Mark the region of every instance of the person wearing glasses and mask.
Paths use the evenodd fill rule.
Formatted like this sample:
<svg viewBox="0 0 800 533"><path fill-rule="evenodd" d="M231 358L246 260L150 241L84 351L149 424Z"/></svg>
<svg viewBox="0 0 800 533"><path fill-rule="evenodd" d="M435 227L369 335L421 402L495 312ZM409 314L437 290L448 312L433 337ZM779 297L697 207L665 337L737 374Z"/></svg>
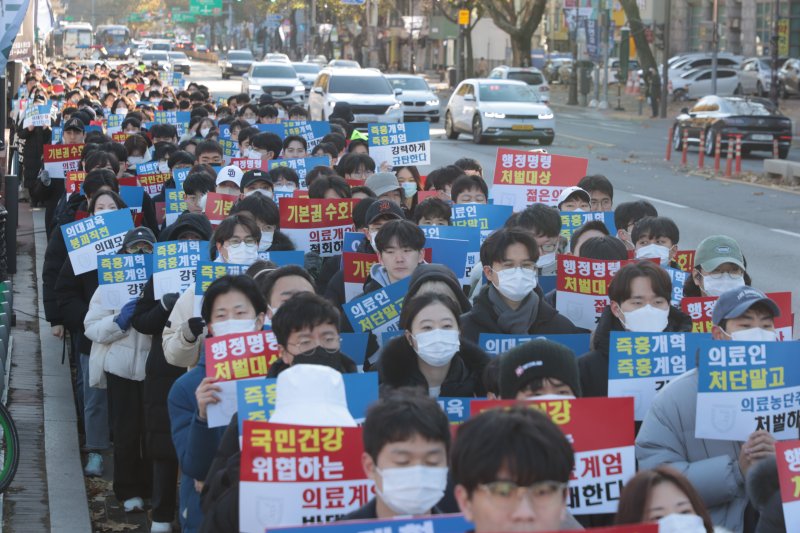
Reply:
<svg viewBox="0 0 800 533"><path fill-rule="evenodd" d="M751 285L751 279L746 270L746 261L739 245L734 239L724 235L712 235L703 240L697 247L694 258L694 265L691 277L688 277L684 285L684 297L712 296L717 297L729 290Z"/></svg>
<svg viewBox="0 0 800 533"><path fill-rule="evenodd" d="M590 194L590 207L592 212L606 212L613 211L613 197L614 193L613 186L609 180L603 175L598 174L596 175L589 175L584 177L578 182L577 186Z"/></svg>

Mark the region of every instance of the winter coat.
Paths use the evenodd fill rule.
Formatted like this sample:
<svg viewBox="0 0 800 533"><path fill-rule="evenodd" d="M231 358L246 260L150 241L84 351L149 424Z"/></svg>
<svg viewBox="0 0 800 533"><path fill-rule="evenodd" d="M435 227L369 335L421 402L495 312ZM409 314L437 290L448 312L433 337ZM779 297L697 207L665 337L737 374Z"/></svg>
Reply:
<svg viewBox="0 0 800 533"><path fill-rule="evenodd" d="M89 309L89 304L99 284L96 270L89 271L78 275L74 274L71 262L67 260L63 265L60 271L56 282L54 291L61 317L64 325L69 331L80 335L79 346L80 354L90 355L91 350L91 342L84 334L84 321Z"/></svg>
<svg viewBox="0 0 800 533"><path fill-rule="evenodd" d="M288 236L284 233L279 230L276 230L273 235L273 240L271 245L268 251L292 251L296 249L294 244Z"/></svg>
<svg viewBox="0 0 800 533"><path fill-rule="evenodd" d="M750 468L747 474L746 485L747 493L752 505L759 514L758 522L754 533L781 533L787 531L782 506L777 465L775 455L760 460Z"/></svg>
<svg viewBox="0 0 800 533"><path fill-rule="evenodd" d="M151 346L151 336L141 333L130 327L126 330L122 330L114 320L117 311L101 308L101 291L97 290L90 301L88 312L84 320L85 334L92 343L90 355L90 386L105 388L105 371L128 380L143 381L145 377L145 366Z"/></svg>
<svg viewBox="0 0 800 533"><path fill-rule="evenodd" d="M582 393L584 397L606 397L608 393L608 379L610 336L611 331L624 331L625 329L619 319L612 314L610 306L606 306L601 315L591 339L592 350L578 358ZM678 309L670 306L667 328L663 331L670 332L691 332L692 328L691 318Z"/></svg>
<svg viewBox="0 0 800 533"><path fill-rule="evenodd" d="M152 336L151 348L146 361L144 387L146 444L148 451L154 459L175 460L175 452L172 442L169 415L167 408L167 398L170 390L176 379L185 373L185 368L173 366L165 361L161 340L161 336L171 310L165 309L160 300L154 298L153 281L151 277L145 285L142 296L136 306L132 319L131 326L141 333Z"/></svg>
<svg viewBox="0 0 800 533"><path fill-rule="evenodd" d="M198 419L198 408L195 392L206 374L205 357L200 357L197 366L177 379L170 390L168 398L168 408L171 426L172 439L177 455L181 471L179 514L183 533L193 533L198 532L202 521L202 512L200 506L200 495L195 489L194 480L204 481L223 435L226 427L209 428L207 423Z"/></svg>
<svg viewBox="0 0 800 533"><path fill-rule="evenodd" d="M461 316L461 328L462 336L474 342L478 342L480 333L489 333L500 334L504 332L498 324L498 317L489 298L489 291L494 286L485 285L474 301L472 309L468 312ZM535 291L539 297L539 302L536 317L528 332L530 334L565 334L586 333L584 329L577 327L566 317L562 315L545 301L543 292L540 287L536 287Z"/></svg>
<svg viewBox="0 0 800 533"><path fill-rule="evenodd" d="M22 151L22 159L24 182L28 186L37 179L39 171L43 168L43 161L44 145L51 143L52 133L51 128L35 127L30 131L25 127L20 127L16 130L19 139L25 142Z"/></svg>
<svg viewBox="0 0 800 533"><path fill-rule="evenodd" d="M698 383L697 369L693 369L672 381L656 395L636 438L636 455L640 469L648 469L665 464L674 468L686 476L699 493L710 513L713 523L739 533L742 529L747 498L745 491L745 482L738 463L742 442L695 438Z"/></svg>
<svg viewBox="0 0 800 533"><path fill-rule="evenodd" d="M238 417L235 413L231 421L225 430L217 448L216 453L207 474L201 496L203 519L201 533L215 533L225 531L239 531L239 478L240 454L238 432Z"/></svg>
<svg viewBox="0 0 800 533"><path fill-rule="evenodd" d="M446 397L480 397L486 394L481 378L484 369L489 361L489 356L474 343L462 338L460 348L451 361L447 375L441 386L439 396ZM408 341L405 336L398 336L388 342L382 351L378 366L380 380L383 389L411 386L423 388L427 394L429 386L418 366L418 355Z"/></svg>
<svg viewBox="0 0 800 533"><path fill-rule="evenodd" d="M195 286L193 282L180 296L170 314L163 331L162 343L164 358L171 365L188 368L196 365L199 357L199 352L206 335L202 333L193 341L187 340L182 331L182 325L196 315L194 309L195 293Z"/></svg>

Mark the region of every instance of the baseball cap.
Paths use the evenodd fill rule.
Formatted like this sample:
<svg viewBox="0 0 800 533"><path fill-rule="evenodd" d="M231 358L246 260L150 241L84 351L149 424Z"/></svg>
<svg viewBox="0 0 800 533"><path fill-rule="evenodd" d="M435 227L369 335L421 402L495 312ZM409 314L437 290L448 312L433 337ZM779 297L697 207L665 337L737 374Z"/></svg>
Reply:
<svg viewBox="0 0 800 533"><path fill-rule="evenodd" d="M379 173L376 173L368 177L364 185L374 192L376 196L380 197L382 195L401 188L398 180L395 174L390 172L383 172Z"/></svg>
<svg viewBox="0 0 800 533"><path fill-rule="evenodd" d="M365 216L366 225L373 223L377 218L387 216L396 219L405 219L404 213L401 207L389 200L378 200L370 205Z"/></svg>
<svg viewBox="0 0 800 533"><path fill-rule="evenodd" d="M260 169L251 169L244 173L241 178L240 185L240 189L243 190L252 184L257 181L263 181L272 186L272 181L268 178L268 173Z"/></svg>
<svg viewBox="0 0 800 533"><path fill-rule="evenodd" d="M124 249L133 244L140 242L146 242L152 244L156 243L156 237L150 229L145 227L138 227L127 232L122 244L122 248Z"/></svg>
<svg viewBox="0 0 800 533"><path fill-rule="evenodd" d="M740 317L742 315L755 304L764 303L772 312L775 317L780 316L780 310L777 304L760 290L747 286L742 286L728 291L722 294L717 301L712 314L712 321L714 325L718 325L724 320Z"/></svg>
<svg viewBox="0 0 800 533"><path fill-rule="evenodd" d="M591 197L589 193L585 190L581 188L576 186L572 186L565 189L560 193L557 201L559 207L571 196L576 193L579 193L583 196L587 203L591 203Z"/></svg>
<svg viewBox="0 0 800 533"><path fill-rule="evenodd" d="M221 168L217 175L216 181L216 185L220 185L222 183L227 181L231 181L235 183L238 187L241 182L243 177L243 173L242 169L237 166L229 165Z"/></svg>
<svg viewBox="0 0 800 533"><path fill-rule="evenodd" d="M503 399L515 399L516 394L536 378L554 378L569 386L577 397L581 396L581 392L577 360L574 353L567 346L545 339L535 339L514 348L501 356L499 367L499 378L500 394Z"/></svg>
<svg viewBox="0 0 800 533"><path fill-rule="evenodd" d="M724 235L714 235L706 238L699 244L695 252L694 261L694 267L700 266L707 272L711 272L724 263L731 263L736 265L743 270L745 270L744 258L738 243L733 239Z"/></svg>
<svg viewBox="0 0 800 533"><path fill-rule="evenodd" d="M71 118L65 122L63 127L63 131L73 130L77 130L81 132L85 132L85 125L80 119L76 118Z"/></svg>

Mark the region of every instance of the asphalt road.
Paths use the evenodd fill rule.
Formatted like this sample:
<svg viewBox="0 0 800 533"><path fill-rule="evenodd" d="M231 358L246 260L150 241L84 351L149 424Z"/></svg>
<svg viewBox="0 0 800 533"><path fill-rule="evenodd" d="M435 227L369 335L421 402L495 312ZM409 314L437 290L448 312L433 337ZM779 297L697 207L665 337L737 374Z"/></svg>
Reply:
<svg viewBox="0 0 800 533"><path fill-rule="evenodd" d="M790 290L795 296L792 309L796 315L800 313L800 195L772 188L704 177L680 168L680 155L674 155L671 163L664 160L670 120L631 120L615 118L593 109L558 107L554 108L557 123L555 143L547 149L551 153L585 157L589 160L589 173L606 175L615 186L615 203L641 199L651 201L662 215L672 217L681 229L680 249L692 249L707 235L725 234L737 239L745 253L754 286L766 291ZM497 148L502 144L475 145L465 133L457 141L446 140L442 123L431 126L433 165L422 172L450 163L461 157L473 157L480 161L487 177L492 176ZM196 63L191 79L206 84L214 94L233 94L240 91L241 79L221 80L218 69L211 65ZM753 155L743 160L743 171L761 172L763 156ZM689 165L697 167L697 150L690 150ZM789 159L800 161L800 148L794 147ZM515 144L515 148L534 147L535 142ZM713 164L713 160L706 159L706 168Z"/></svg>

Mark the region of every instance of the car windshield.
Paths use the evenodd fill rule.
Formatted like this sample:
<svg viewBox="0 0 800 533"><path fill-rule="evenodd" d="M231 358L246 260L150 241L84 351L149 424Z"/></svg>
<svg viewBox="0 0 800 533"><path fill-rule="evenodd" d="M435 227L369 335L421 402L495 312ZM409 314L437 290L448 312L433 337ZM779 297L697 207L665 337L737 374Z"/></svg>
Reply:
<svg viewBox="0 0 800 533"><path fill-rule="evenodd" d="M259 78L296 78L296 71L290 66L286 66L270 65L268 66L255 66L253 69L252 77Z"/></svg>
<svg viewBox="0 0 800 533"><path fill-rule="evenodd" d="M168 58L166 53L148 53L142 54L142 61L156 61L160 60L162 61Z"/></svg>
<svg viewBox="0 0 800 533"><path fill-rule="evenodd" d="M425 81L421 78L415 77L404 77L400 78L389 78L389 81L393 87L407 91L428 91L429 88Z"/></svg>
<svg viewBox="0 0 800 533"><path fill-rule="evenodd" d="M299 73L307 73L311 74L318 73L320 69L319 65L309 64L299 64L295 63L293 66L295 71Z"/></svg>
<svg viewBox="0 0 800 533"><path fill-rule="evenodd" d="M529 85L539 85L543 83L543 76L539 72L529 71L510 71L508 74L508 79L522 81Z"/></svg>
<svg viewBox="0 0 800 533"><path fill-rule="evenodd" d="M725 111L733 115L744 115L767 116L772 114L766 106L759 102L754 101L742 100L736 99L738 100L725 100L723 104Z"/></svg>
<svg viewBox="0 0 800 533"><path fill-rule="evenodd" d="M228 60L253 60L253 55L249 52L230 52L227 57Z"/></svg>
<svg viewBox="0 0 800 533"><path fill-rule="evenodd" d="M333 75L330 80L329 92L334 93L348 93L371 94L391 94L392 90L386 79L381 76L368 77L346 76L339 76Z"/></svg>
<svg viewBox="0 0 800 533"><path fill-rule="evenodd" d="M170 52L168 56L172 59L177 59L179 60L188 59L185 53L181 52Z"/></svg>
<svg viewBox="0 0 800 533"><path fill-rule="evenodd" d="M536 91L530 87L525 85L507 84L479 84L479 94L481 102L539 102L539 97Z"/></svg>

